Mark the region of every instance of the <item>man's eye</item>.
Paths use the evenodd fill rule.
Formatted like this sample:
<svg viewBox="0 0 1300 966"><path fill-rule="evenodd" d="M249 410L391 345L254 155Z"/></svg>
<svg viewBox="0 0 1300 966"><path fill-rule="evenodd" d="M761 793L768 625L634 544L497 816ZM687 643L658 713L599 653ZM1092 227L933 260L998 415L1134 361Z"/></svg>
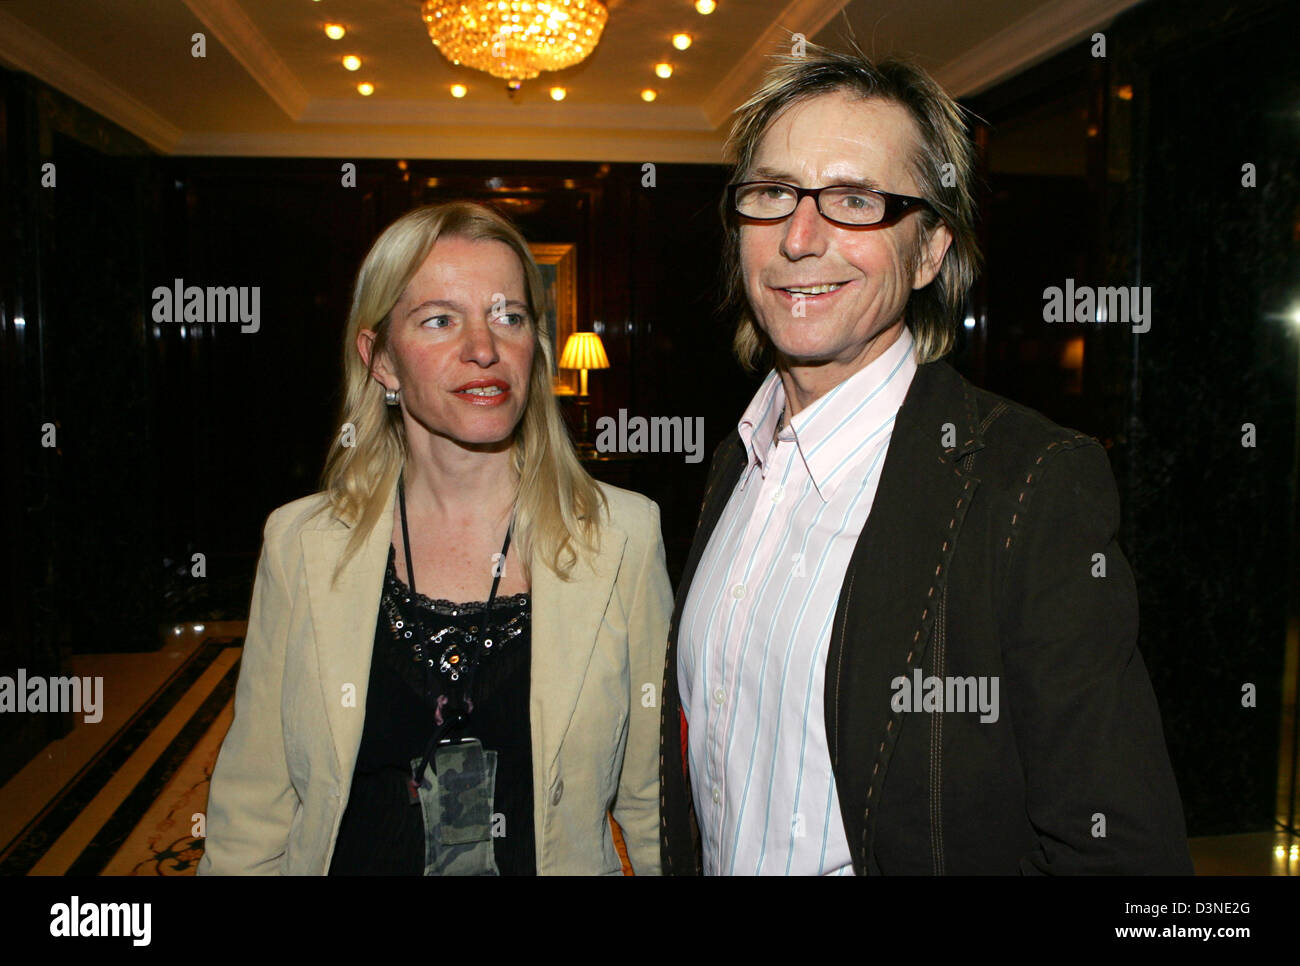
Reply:
<svg viewBox="0 0 1300 966"><path fill-rule="evenodd" d="M762 193L765 198L776 200L789 196L789 190L783 186L777 185L770 185L762 188Z"/></svg>
<svg viewBox="0 0 1300 966"><path fill-rule="evenodd" d="M858 209L867 207L869 203L868 199L864 196L860 195L847 195L842 197L841 202L845 207Z"/></svg>

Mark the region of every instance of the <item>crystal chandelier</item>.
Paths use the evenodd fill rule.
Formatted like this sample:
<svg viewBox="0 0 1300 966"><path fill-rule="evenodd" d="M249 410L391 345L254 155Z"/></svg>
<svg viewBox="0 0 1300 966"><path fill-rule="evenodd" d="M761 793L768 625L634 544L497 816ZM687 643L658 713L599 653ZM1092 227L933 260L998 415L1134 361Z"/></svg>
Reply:
<svg viewBox="0 0 1300 966"><path fill-rule="evenodd" d="M541 71L555 71L575 65L590 55L600 40L608 15L605 4L597 0L425 0L422 15L433 43L451 63L467 66L507 80L516 89L519 81L537 77Z"/></svg>

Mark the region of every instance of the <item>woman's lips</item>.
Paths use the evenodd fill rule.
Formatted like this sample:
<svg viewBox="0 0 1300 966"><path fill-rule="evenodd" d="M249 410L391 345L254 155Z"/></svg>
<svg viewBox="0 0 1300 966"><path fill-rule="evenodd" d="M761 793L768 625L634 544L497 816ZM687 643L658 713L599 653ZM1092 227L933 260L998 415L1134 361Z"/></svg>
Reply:
<svg viewBox="0 0 1300 966"><path fill-rule="evenodd" d="M510 390L509 385L499 380L474 380L452 391L452 394L463 401L476 406L498 406L503 404L510 398Z"/></svg>

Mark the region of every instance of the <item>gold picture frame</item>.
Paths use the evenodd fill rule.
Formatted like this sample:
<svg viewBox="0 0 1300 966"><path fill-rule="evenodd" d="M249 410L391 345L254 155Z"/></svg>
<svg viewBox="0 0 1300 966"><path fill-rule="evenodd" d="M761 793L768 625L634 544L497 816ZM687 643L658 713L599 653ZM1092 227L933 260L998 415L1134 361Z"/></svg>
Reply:
<svg viewBox="0 0 1300 966"><path fill-rule="evenodd" d="M552 345L555 368L552 373L552 388L555 395L577 395L580 375L576 370L558 370L558 361L569 336L577 331L577 272L576 243L530 243L529 247L542 273L547 292L547 311L552 321Z"/></svg>

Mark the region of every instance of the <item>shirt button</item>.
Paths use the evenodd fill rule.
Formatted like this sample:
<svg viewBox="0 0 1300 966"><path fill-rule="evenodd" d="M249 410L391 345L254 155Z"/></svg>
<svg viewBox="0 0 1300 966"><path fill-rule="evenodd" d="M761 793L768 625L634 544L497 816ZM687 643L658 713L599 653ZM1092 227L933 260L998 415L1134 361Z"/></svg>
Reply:
<svg viewBox="0 0 1300 966"><path fill-rule="evenodd" d="M745 586L740 583L732 586L731 593L734 599L742 599L745 595Z"/></svg>
<svg viewBox="0 0 1300 966"><path fill-rule="evenodd" d="M714 803L720 802L721 794L720 788L715 787L712 792L712 798Z"/></svg>
<svg viewBox="0 0 1300 966"><path fill-rule="evenodd" d="M563 780L559 780L553 788L550 800L552 806L557 806L561 800L564 786Z"/></svg>
<svg viewBox="0 0 1300 966"><path fill-rule="evenodd" d="M779 486L773 491L771 499L774 504L779 503L783 500L785 493L783 486Z"/></svg>
<svg viewBox="0 0 1300 966"><path fill-rule="evenodd" d="M716 703L720 705L724 703L725 699L725 691L720 687L714 690L713 696Z"/></svg>

